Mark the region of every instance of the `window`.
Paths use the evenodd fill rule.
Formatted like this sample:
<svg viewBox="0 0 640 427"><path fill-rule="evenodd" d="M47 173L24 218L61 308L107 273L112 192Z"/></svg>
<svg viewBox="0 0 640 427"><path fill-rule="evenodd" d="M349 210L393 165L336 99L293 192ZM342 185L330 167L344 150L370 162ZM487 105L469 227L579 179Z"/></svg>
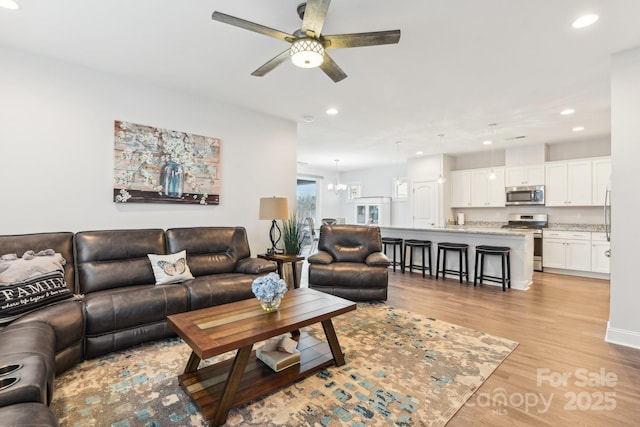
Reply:
<svg viewBox="0 0 640 427"><path fill-rule="evenodd" d="M297 179L297 195L296 206L298 219L303 219L309 217L316 218L317 204L317 183L315 180L303 179Z"/></svg>

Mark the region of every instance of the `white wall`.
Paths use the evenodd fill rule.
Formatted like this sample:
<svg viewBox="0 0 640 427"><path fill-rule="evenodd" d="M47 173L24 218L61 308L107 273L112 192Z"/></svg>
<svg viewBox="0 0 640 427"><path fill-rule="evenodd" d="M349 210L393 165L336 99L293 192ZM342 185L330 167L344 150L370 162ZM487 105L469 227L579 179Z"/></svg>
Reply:
<svg viewBox="0 0 640 427"><path fill-rule="evenodd" d="M480 168L490 168L492 165L492 154L490 150L477 152L460 154L455 156L453 170L460 170ZM505 166L505 149L494 149L493 156L493 167Z"/></svg>
<svg viewBox="0 0 640 427"><path fill-rule="evenodd" d="M636 192L640 181L640 138L640 47L612 56L611 96L612 118L612 216L610 314L606 340L612 342L640 348L640 315L638 309L640 298L640 287L638 283L638 238L637 228L640 200Z"/></svg>
<svg viewBox="0 0 640 427"><path fill-rule="evenodd" d="M544 144L536 144L532 145L526 145L509 147L505 149L505 167L512 167L530 165L543 164L546 159L546 148Z"/></svg>
<svg viewBox="0 0 640 427"><path fill-rule="evenodd" d="M402 178L407 177L406 163L395 164L380 166L341 173L341 182L347 184L361 184L361 197L393 197L393 181L397 178ZM407 219L407 207L408 203L406 199L402 200L392 199L391 206L391 225L396 226L405 224ZM352 200L348 200L344 203L343 214L348 223L355 223L355 202Z"/></svg>
<svg viewBox="0 0 640 427"><path fill-rule="evenodd" d="M611 140L609 136L592 139L576 141L567 143L546 144L546 161L556 161L596 157L603 157L611 155Z"/></svg>
<svg viewBox="0 0 640 427"><path fill-rule="evenodd" d="M15 234L52 231L77 231L93 229L236 225L246 226L253 255L268 247L268 221L258 221L259 198L274 195L295 199L296 155L296 124L195 96L188 95L45 58L0 48L2 76L0 80L0 147L2 162L0 169L0 234ZM112 203L114 120L121 120L221 138L221 155L222 188L219 206L157 204L116 204Z"/></svg>

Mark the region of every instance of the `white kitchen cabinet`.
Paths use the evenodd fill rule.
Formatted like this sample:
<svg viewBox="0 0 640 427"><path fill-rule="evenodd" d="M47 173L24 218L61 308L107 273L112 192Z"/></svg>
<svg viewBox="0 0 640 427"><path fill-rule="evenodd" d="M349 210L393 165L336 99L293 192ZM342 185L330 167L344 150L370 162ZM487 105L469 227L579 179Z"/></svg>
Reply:
<svg viewBox="0 0 640 427"><path fill-rule="evenodd" d="M592 204L592 161L590 159L562 162L550 162L545 165L545 202L546 206L583 206Z"/></svg>
<svg viewBox="0 0 640 427"><path fill-rule="evenodd" d="M503 167L492 168L476 169L470 171L470 203L472 207L505 207L505 176ZM491 177L492 171L495 176L492 180Z"/></svg>
<svg viewBox="0 0 640 427"><path fill-rule="evenodd" d="M460 171L453 171L450 173L451 189L451 198L450 200L452 208L469 207L471 206L470 171L466 170Z"/></svg>
<svg viewBox="0 0 640 427"><path fill-rule="evenodd" d="M580 271L591 271L591 232L562 231L544 230L543 235L543 267L573 270Z"/></svg>
<svg viewBox="0 0 640 427"><path fill-rule="evenodd" d="M591 272L610 274L610 257L608 256L610 249L610 242L607 241L605 233L593 232L591 239Z"/></svg>
<svg viewBox="0 0 640 427"><path fill-rule="evenodd" d="M361 198L355 199L355 210L356 224L362 225L391 226L391 197L365 197Z"/></svg>
<svg viewBox="0 0 640 427"><path fill-rule="evenodd" d="M513 167L507 167L505 170L505 186L509 187L516 186L526 186L545 185L545 167L543 163L538 165L532 165Z"/></svg>
<svg viewBox="0 0 640 427"><path fill-rule="evenodd" d="M592 159L592 204L602 206L604 203L605 194L611 175L611 158Z"/></svg>

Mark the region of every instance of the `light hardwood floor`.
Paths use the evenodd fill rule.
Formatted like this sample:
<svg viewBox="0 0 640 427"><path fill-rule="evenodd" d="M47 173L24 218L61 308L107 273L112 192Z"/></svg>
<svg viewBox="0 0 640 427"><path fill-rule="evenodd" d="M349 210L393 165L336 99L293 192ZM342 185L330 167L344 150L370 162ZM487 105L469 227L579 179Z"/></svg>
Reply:
<svg viewBox="0 0 640 427"><path fill-rule="evenodd" d="M485 425L489 426L570 425L608 426L615 425L640 425L640 351L604 342L609 308L609 281L545 273L534 273L534 283L528 291L509 290L503 293L497 286L485 285L474 288L472 283L460 285L456 279L437 280L421 277L420 273L395 273L390 269L388 304L439 319L517 341L519 345L514 351L450 421L449 426ZM498 404L506 400L506 405Z"/></svg>

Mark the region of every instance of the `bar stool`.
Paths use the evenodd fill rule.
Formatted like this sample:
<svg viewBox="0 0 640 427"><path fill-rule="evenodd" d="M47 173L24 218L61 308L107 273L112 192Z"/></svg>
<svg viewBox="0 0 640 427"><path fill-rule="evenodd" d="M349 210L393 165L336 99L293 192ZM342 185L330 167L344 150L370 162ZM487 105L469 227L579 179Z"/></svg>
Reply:
<svg viewBox="0 0 640 427"><path fill-rule="evenodd" d="M382 240L383 247L383 251L386 255L387 251L387 245L392 245L393 249L393 259L391 263L390 263L393 267L393 271L396 272L396 266L400 266L402 272L404 272L404 261L402 249L403 239L401 238L384 237L380 240ZM400 257L400 261L397 261L396 256L396 247L399 247Z"/></svg>
<svg viewBox="0 0 640 427"><path fill-rule="evenodd" d="M409 250L409 264L408 264L410 272L415 268L422 271L422 277L425 277L425 270L428 269L430 277L432 276L432 266L431 245L431 241L427 240L407 239L404 244L404 259L406 262L407 256L407 250ZM414 264L413 259L413 253L415 248L421 249L422 255L422 264L420 265ZM428 268L425 262L425 250L428 251ZM405 266L403 264L403 271Z"/></svg>
<svg viewBox="0 0 640 427"><path fill-rule="evenodd" d="M501 283L503 292L506 291L506 287L511 288L510 255L510 247L483 245L476 246L474 281L474 287L479 279L481 285L484 280ZM484 274L484 255L493 255L501 257L501 277L488 275ZM478 267L481 273L478 276Z"/></svg>
<svg viewBox="0 0 640 427"><path fill-rule="evenodd" d="M467 283L469 280L469 276L468 271L469 267L468 262L468 244L458 243L440 242L438 245L436 280L441 271L443 279L445 278L445 274L458 274L460 283L463 283L463 277L465 277ZM457 252L459 256L459 270L446 269L446 260L447 252ZM440 255L442 251L443 257L442 270L440 267ZM464 258L464 265L463 262L463 256Z"/></svg>

